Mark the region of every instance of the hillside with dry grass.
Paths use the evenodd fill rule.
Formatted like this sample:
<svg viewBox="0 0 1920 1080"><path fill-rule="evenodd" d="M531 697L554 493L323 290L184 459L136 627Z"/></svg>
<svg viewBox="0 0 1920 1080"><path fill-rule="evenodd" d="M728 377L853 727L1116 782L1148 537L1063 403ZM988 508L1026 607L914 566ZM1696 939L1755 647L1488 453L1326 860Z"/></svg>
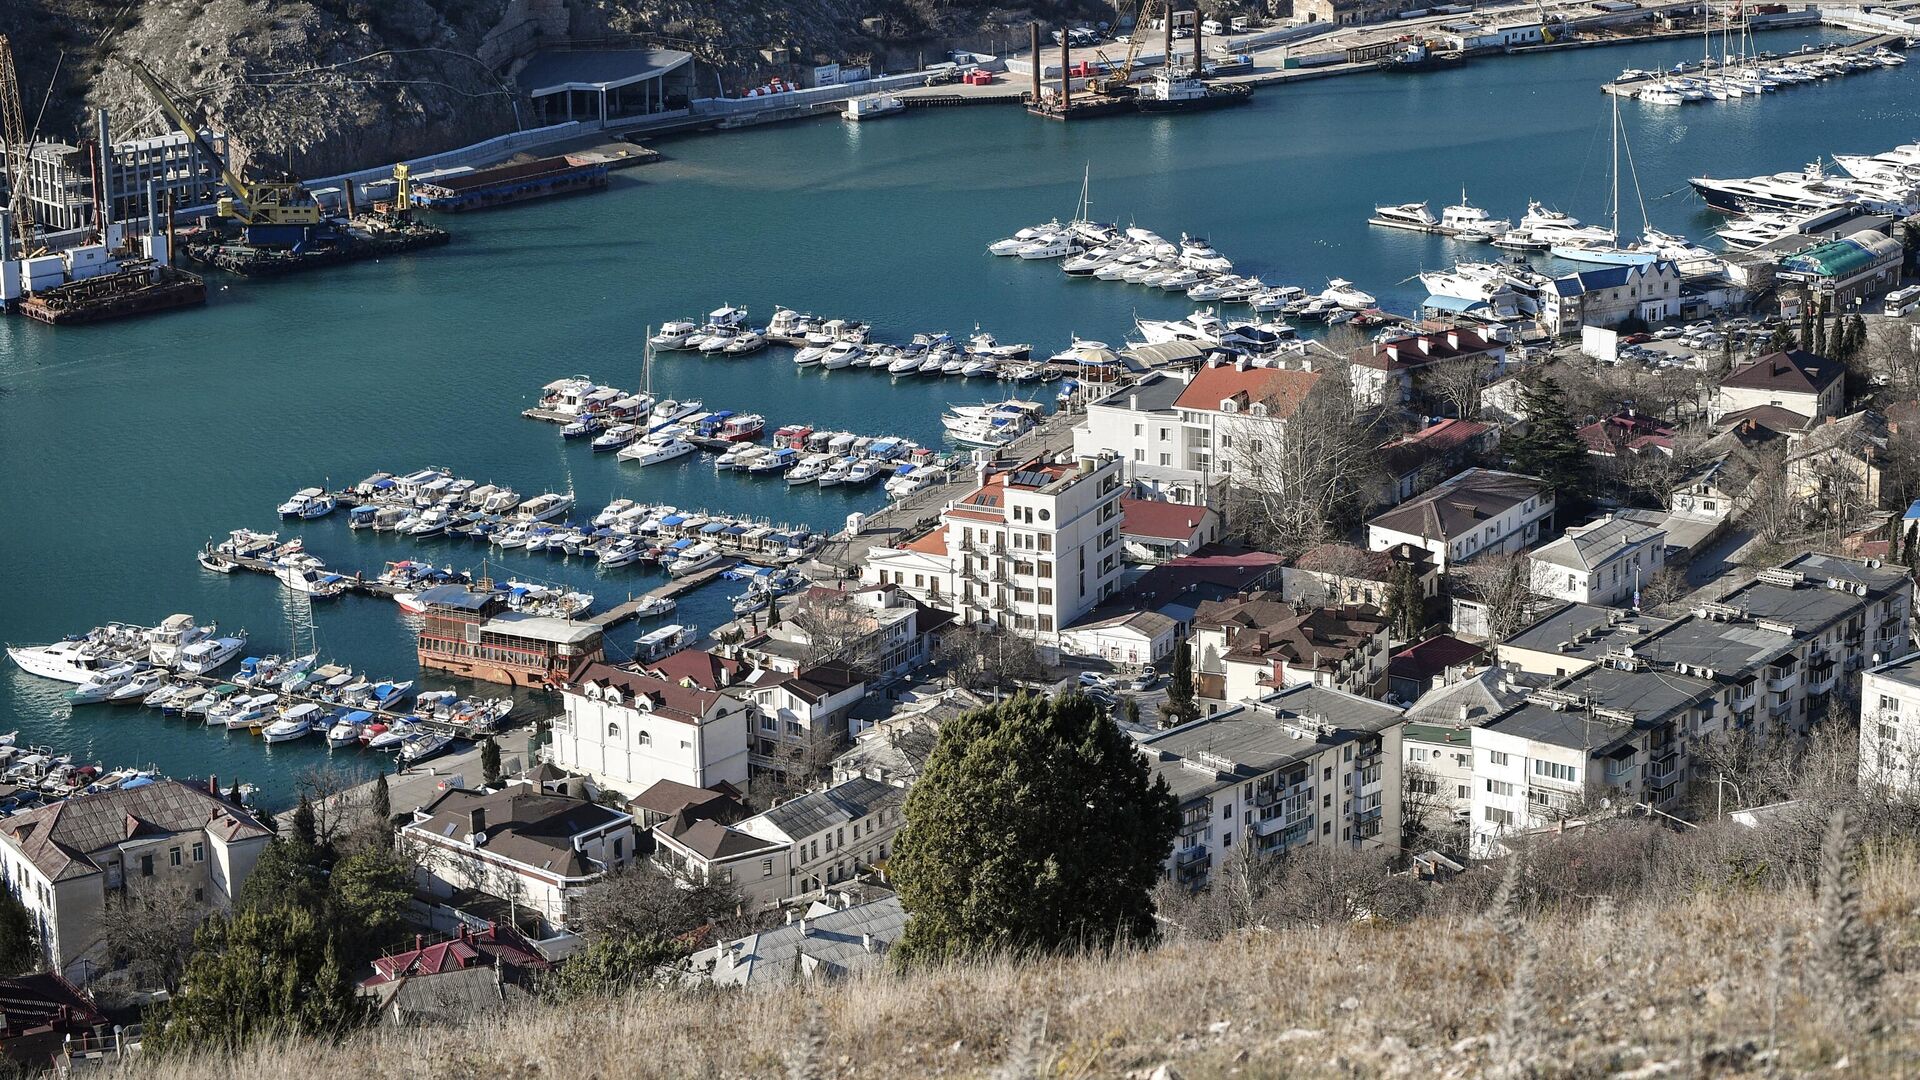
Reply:
<svg viewBox="0 0 1920 1080"><path fill-rule="evenodd" d="M1502 899L1513 879L1502 879L1493 904L1394 923L1360 921L1230 932L1214 941L1173 931L1161 947L1110 957L1004 961L769 992L651 991L615 1000L525 1009L467 1029L372 1030L334 1044L263 1045L234 1056L144 1061L125 1072L165 1080L276 1080L283 1077L905 1077L1155 1076L1394 1076L1908 1076L1920 1074L1920 859L1910 843L1875 842L1823 867L1804 885L1693 890L1670 901L1562 903L1528 913Z"/></svg>

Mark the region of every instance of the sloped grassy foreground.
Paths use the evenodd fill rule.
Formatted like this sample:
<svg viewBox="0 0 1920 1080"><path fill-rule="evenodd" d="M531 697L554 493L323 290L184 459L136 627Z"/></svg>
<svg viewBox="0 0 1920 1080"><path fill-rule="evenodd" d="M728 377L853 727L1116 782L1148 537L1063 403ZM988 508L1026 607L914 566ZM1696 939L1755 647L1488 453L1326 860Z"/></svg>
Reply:
<svg viewBox="0 0 1920 1080"><path fill-rule="evenodd" d="M1115 957L1006 961L766 993L658 992L565 1009L532 1007L469 1029L375 1030L336 1044L262 1045L235 1057L141 1062L127 1073L176 1080L372 1077L1055 1076L1286 1076L1794 1076L1835 1070L1857 1076L1911 1076L1920 1065L1915 941L1920 927L1920 859L1904 844L1857 854L1858 904L1806 888L1697 893L1664 903L1594 904L1578 915L1424 917L1404 924L1238 933L1218 942L1182 941Z"/></svg>

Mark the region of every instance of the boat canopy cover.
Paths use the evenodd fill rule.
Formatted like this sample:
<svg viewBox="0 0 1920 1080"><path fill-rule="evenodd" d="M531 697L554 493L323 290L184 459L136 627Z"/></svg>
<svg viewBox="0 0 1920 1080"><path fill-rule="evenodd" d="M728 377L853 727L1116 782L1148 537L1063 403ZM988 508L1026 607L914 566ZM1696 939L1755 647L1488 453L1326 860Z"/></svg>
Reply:
<svg viewBox="0 0 1920 1080"><path fill-rule="evenodd" d="M693 545L694 541L690 539L683 538L668 545L667 550L676 551L684 549Z"/></svg>
<svg viewBox="0 0 1920 1080"><path fill-rule="evenodd" d="M684 523L687 519L681 515L669 515L661 519L661 524L664 526L678 525Z"/></svg>
<svg viewBox="0 0 1920 1080"><path fill-rule="evenodd" d="M343 722L351 724L358 724L367 722L372 719L372 714L367 711L354 711L345 716Z"/></svg>
<svg viewBox="0 0 1920 1080"><path fill-rule="evenodd" d="M724 530L726 534L733 536L738 536L743 535L748 531L746 526L736 524Z"/></svg>
<svg viewBox="0 0 1920 1080"><path fill-rule="evenodd" d="M701 530L702 535L709 535L724 532L727 527L724 523L719 522L716 522L705 525Z"/></svg>
<svg viewBox="0 0 1920 1080"><path fill-rule="evenodd" d="M151 785L155 783L154 778L146 776L136 776L121 784L121 789L125 790L139 788Z"/></svg>

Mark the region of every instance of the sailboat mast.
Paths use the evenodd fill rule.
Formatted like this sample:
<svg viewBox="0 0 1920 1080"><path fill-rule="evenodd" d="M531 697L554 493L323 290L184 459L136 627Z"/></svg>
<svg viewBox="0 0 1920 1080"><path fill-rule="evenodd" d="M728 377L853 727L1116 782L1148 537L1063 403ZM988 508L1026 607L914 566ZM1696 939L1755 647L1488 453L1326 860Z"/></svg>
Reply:
<svg viewBox="0 0 1920 1080"><path fill-rule="evenodd" d="M1619 151L1618 147L1619 137L1618 95L1610 95L1612 102L1612 186L1611 227L1613 234L1613 241L1617 246L1619 242L1618 221L1619 188L1618 179Z"/></svg>

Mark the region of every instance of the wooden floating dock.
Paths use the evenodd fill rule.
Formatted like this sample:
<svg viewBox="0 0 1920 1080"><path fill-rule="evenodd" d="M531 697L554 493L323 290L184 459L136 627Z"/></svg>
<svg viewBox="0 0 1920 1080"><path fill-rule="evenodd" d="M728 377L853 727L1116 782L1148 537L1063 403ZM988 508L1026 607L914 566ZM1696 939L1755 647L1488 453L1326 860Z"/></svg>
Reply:
<svg viewBox="0 0 1920 1080"><path fill-rule="evenodd" d="M737 565L737 561L728 561L684 577L674 579L652 590L634 597L605 611L581 620L604 629L610 629L636 617L641 607L650 600L675 599L706 585Z"/></svg>
<svg viewBox="0 0 1920 1080"><path fill-rule="evenodd" d="M350 574L327 570L348 584L346 591L389 600L396 595L416 591L416 587L393 585L367 578L360 571ZM270 560L249 556L238 556L215 551L211 557L235 567L275 577L280 567Z"/></svg>

